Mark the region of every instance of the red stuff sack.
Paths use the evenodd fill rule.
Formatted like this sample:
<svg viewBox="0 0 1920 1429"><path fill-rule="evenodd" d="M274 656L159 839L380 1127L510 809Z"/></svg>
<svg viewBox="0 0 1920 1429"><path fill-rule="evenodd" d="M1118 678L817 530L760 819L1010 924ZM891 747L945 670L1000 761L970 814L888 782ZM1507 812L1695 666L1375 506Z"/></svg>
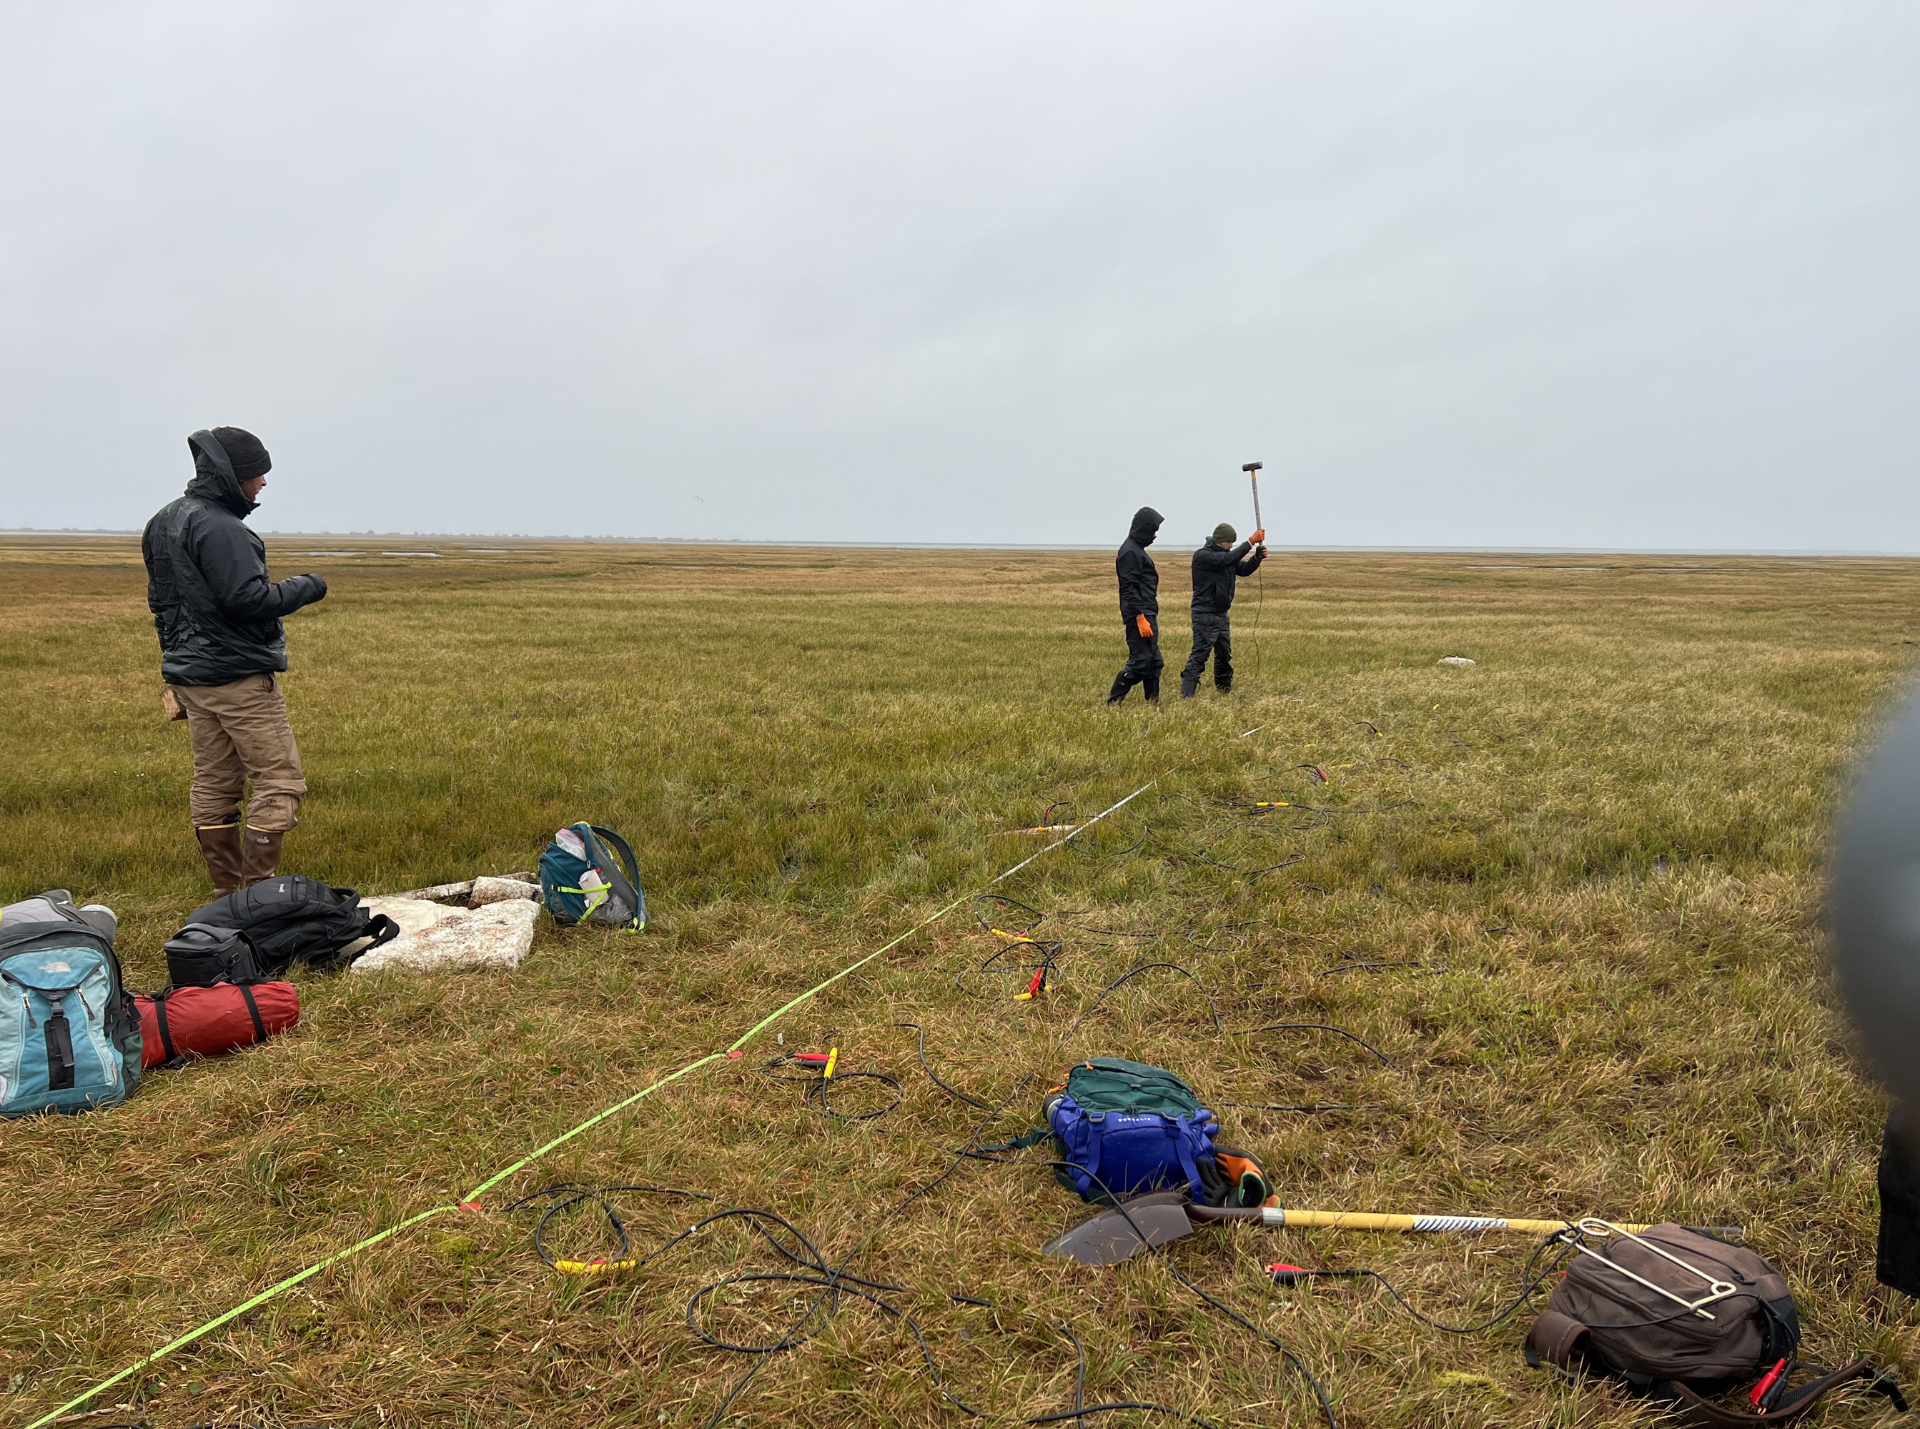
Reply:
<svg viewBox="0 0 1920 1429"><path fill-rule="evenodd" d="M222 983L209 987L184 987L156 996L136 995L141 1026L144 1066L150 1068L184 1055L215 1056L252 1045L297 1024L299 1013L297 991L290 982L274 981L240 985Z"/></svg>

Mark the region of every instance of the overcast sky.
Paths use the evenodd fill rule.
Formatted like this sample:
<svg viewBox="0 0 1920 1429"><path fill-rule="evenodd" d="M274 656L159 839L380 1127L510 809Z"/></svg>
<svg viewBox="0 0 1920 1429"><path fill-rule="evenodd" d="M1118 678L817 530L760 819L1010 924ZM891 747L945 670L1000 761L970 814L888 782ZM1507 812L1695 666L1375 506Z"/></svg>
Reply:
<svg viewBox="0 0 1920 1429"><path fill-rule="evenodd" d="M1220 518L1251 527L1243 461L1264 460L1266 524L1284 544L1920 550L1920 5L1886 3L1466 3L819 3L0 3L0 526L137 528L190 475L186 433L222 422L256 430L275 455L260 528L1021 543L1117 542L1140 503L1167 513L1166 544L1188 546Z"/></svg>

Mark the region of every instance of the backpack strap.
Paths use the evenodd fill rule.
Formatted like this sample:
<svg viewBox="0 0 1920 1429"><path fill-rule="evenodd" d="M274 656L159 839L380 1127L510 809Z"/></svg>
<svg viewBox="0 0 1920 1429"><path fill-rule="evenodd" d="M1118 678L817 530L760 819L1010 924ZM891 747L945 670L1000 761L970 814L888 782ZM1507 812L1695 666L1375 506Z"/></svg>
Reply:
<svg viewBox="0 0 1920 1429"><path fill-rule="evenodd" d="M1172 1129L1181 1169L1186 1174L1190 1200L1203 1201L1207 1198L1194 1153L1194 1141L1202 1139L1199 1128L1212 1119L1211 1113L1202 1111L1176 1120Z"/></svg>
<svg viewBox="0 0 1920 1429"><path fill-rule="evenodd" d="M345 960L348 966L372 950L396 938L403 930L388 914L377 914L372 917L367 926L367 934L371 934L371 941ZM256 1027L261 1026L256 1013L255 1017ZM263 1039L267 1035L262 1028L260 1034ZM249 1006L253 1001L249 998Z"/></svg>
<svg viewBox="0 0 1920 1429"><path fill-rule="evenodd" d="M1060 1138L1062 1166L1057 1172L1083 1200L1101 1204L1111 1204L1113 1198L1103 1182L1098 1179L1103 1147L1100 1124L1082 1108L1079 1119L1069 1128L1071 1135Z"/></svg>
<svg viewBox="0 0 1920 1429"><path fill-rule="evenodd" d="M163 992L152 997L158 1030L167 1062L175 1059L178 1055L171 1040L166 1008L167 993Z"/></svg>
<svg viewBox="0 0 1920 1429"><path fill-rule="evenodd" d="M1030 1149L1053 1135L1051 1127L1043 1126L1034 1129L1015 1139L1002 1143L974 1148L978 1153L999 1153L1016 1150Z"/></svg>
<svg viewBox="0 0 1920 1429"><path fill-rule="evenodd" d="M1538 1369L1544 1360L1562 1369L1568 1369L1582 1350L1589 1333L1587 1326L1556 1310L1549 1309L1536 1319L1525 1344L1527 1362Z"/></svg>
<svg viewBox="0 0 1920 1429"><path fill-rule="evenodd" d="M1763 1413L1729 1411L1706 1400L1683 1383L1673 1382L1661 1386L1669 1391L1681 1423L1708 1429L1744 1429L1748 1426L1788 1424L1804 1416L1822 1397L1841 1384L1860 1378L1871 1378L1869 1388L1890 1398L1897 1409L1904 1411L1905 1400L1890 1372L1876 1374L1871 1358L1862 1357L1789 1393L1774 1410Z"/></svg>
<svg viewBox="0 0 1920 1429"><path fill-rule="evenodd" d="M264 1042L268 1035L249 985L243 983L238 985L254 1027L257 1042Z"/></svg>
<svg viewBox="0 0 1920 1429"><path fill-rule="evenodd" d="M640 877L636 857L627 841L619 834L613 830L589 824L591 830L598 840L606 844L623 866L623 870L637 894L640 884Z"/></svg>

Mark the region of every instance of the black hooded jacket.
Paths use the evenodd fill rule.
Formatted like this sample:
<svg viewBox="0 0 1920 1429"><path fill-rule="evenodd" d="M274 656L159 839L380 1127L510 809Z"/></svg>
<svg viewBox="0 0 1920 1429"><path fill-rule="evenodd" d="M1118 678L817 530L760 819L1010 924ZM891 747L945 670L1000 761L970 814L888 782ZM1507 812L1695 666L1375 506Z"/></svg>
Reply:
<svg viewBox="0 0 1920 1429"><path fill-rule="evenodd" d="M1120 608L1123 620L1131 623L1137 615L1144 614L1152 620L1158 616L1157 596L1158 582L1157 567L1145 550L1155 539L1164 518L1150 507L1142 507L1133 517L1128 537L1118 550L1116 560Z"/></svg>
<svg viewBox="0 0 1920 1429"><path fill-rule="evenodd" d="M188 438L197 473L182 496L161 509L148 523L143 535L143 554L149 575L149 602L162 650L162 677L169 685L220 686L259 673L284 672L288 665L281 617L324 597L327 584L319 575L300 575L272 584L268 579L264 543L241 519L256 508L243 494L226 452L209 431Z"/></svg>
<svg viewBox="0 0 1920 1429"><path fill-rule="evenodd" d="M1227 614L1234 600L1237 578L1252 575L1265 559L1264 554L1254 551L1250 542L1243 542L1231 550L1210 541L1195 552L1192 561L1192 592L1191 609L1197 613Z"/></svg>

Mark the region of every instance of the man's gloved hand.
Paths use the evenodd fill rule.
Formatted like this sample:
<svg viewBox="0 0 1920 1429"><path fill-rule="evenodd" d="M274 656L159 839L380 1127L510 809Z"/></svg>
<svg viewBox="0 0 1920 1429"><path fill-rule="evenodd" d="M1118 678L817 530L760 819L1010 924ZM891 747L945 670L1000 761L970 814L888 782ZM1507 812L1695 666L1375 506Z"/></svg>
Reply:
<svg viewBox="0 0 1920 1429"><path fill-rule="evenodd" d="M301 579L311 582L314 592L307 603L316 603L324 599L328 591L327 584L323 576L316 573L306 573Z"/></svg>
<svg viewBox="0 0 1920 1429"><path fill-rule="evenodd" d="M1259 555L1264 559L1268 554L1268 547L1262 542L1257 548Z"/></svg>
<svg viewBox="0 0 1920 1429"><path fill-rule="evenodd" d="M1252 532L1248 538L1250 542L1256 545L1264 544L1265 532L1263 527Z"/></svg>
<svg viewBox="0 0 1920 1429"><path fill-rule="evenodd" d="M1154 634L1154 629L1144 614L1138 614L1136 618L1136 627L1141 637L1151 639Z"/></svg>

